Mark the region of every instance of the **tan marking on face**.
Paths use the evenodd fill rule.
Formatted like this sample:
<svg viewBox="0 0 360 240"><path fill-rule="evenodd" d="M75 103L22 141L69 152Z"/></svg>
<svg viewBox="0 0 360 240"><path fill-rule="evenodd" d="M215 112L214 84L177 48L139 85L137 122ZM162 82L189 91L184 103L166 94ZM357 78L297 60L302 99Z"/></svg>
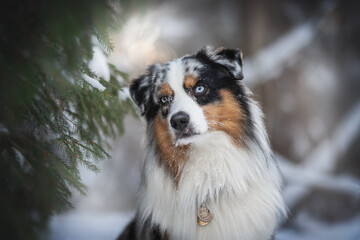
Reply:
<svg viewBox="0 0 360 240"><path fill-rule="evenodd" d="M186 76L186 77L184 81L184 84L186 89L190 89L195 86L195 85L198 80L198 79L193 76L193 75L190 75Z"/></svg>
<svg viewBox="0 0 360 240"><path fill-rule="evenodd" d="M173 94L173 92L171 88L168 83L164 83L160 88L159 93L160 96L164 95L168 96L172 96Z"/></svg>
<svg viewBox="0 0 360 240"><path fill-rule="evenodd" d="M205 116L207 120L210 131L221 131L225 132L232 137L235 143L240 143L243 130L242 122L245 118L243 111L240 105L236 100L232 94L227 90L220 90L220 94L222 97L222 101L214 104L202 106Z"/></svg>
<svg viewBox="0 0 360 240"><path fill-rule="evenodd" d="M161 159L166 166L172 173L176 183L180 180L182 168L187 158L187 153L191 145L185 145L175 146L173 138L169 131L167 119L162 118L159 113L155 118L154 126L155 130L155 140L156 140Z"/></svg>

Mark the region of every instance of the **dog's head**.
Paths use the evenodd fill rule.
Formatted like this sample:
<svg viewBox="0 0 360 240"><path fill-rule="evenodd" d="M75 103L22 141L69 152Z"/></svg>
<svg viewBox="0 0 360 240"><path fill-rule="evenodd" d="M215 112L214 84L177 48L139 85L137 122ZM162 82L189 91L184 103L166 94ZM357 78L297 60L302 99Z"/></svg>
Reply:
<svg viewBox="0 0 360 240"><path fill-rule="evenodd" d="M146 74L134 80L130 88L131 97L140 108L141 114L145 116L149 126L153 126L156 136L177 145L186 145L196 141L198 137L212 131L223 131L235 139L241 140L243 134L246 130L246 125L249 119L246 91L240 81L243 77L242 68L242 55L240 51L228 49L218 49L214 51L209 48L205 48L192 55L188 55L164 64L155 64L150 67Z"/></svg>

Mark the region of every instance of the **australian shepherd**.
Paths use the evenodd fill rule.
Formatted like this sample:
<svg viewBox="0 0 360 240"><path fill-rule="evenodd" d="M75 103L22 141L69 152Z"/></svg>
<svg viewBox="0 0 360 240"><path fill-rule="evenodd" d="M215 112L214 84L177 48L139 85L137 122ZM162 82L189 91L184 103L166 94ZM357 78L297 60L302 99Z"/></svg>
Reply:
<svg viewBox="0 0 360 240"><path fill-rule="evenodd" d="M146 134L146 155L140 189L138 210L134 219L125 229L118 239L132 239L145 240L156 239L181 240L267 240L272 238L281 216L285 214L286 209L281 193L281 178L271 149L263 122L263 114L258 105L251 97L251 92L242 82L243 77L242 64L242 53L237 50L204 48L196 53L162 64L155 64L149 67L146 74L134 80L130 88L131 97L139 108L147 123Z"/></svg>

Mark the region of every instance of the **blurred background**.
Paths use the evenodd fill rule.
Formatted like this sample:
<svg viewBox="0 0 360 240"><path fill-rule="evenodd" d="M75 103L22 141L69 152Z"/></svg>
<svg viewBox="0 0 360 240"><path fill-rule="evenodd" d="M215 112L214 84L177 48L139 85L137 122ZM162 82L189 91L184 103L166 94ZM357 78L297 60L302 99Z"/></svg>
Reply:
<svg viewBox="0 0 360 240"><path fill-rule="evenodd" d="M320 0L311 1L291 0L253 0L231 1L200 0L166 1L156 0L150 3L146 1L129 1L124 8L121 1L113 6L122 17L122 23L112 34L115 49L107 59L121 71L129 73L130 77L135 77L143 72L147 65L157 62L162 62L194 52L207 45L215 47L239 48L243 51L245 62L244 69L245 83L254 91L254 96L261 104L266 116L265 121L272 145L284 178L284 196L290 211L288 219L281 224L275 239L360 239L360 54L360 26L359 1L342 1ZM84 196L74 192L72 200L74 208L51 219L49 234L51 240L80 239L114 239L134 214L143 153L141 146L144 132L144 121L128 116L125 120L125 133L112 142L113 149L111 159L100 163L101 173L95 174L83 169L81 173L82 179L88 186L88 194ZM123 97L128 97L125 90Z"/></svg>

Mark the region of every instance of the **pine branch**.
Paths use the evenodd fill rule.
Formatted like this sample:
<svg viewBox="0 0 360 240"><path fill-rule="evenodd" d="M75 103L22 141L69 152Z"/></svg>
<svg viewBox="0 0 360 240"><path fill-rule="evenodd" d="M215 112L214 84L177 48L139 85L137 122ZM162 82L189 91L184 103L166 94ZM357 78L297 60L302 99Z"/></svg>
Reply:
<svg viewBox="0 0 360 240"><path fill-rule="evenodd" d="M112 66L110 82L106 81L92 73L87 65L92 57L93 38L95 34L104 52L109 53L114 47L108 33L110 16L108 2L104 0L76 1L65 0L43 1L15 1L5 0L4 8L0 9L0 13L6 20L0 29L1 36L7 36L0 39L0 63L2 67L0 86L0 157L0 201L1 211L0 222L2 226L0 233L0 239L38 239L51 215L70 206L71 189L75 189L85 194L86 188L80 180L79 165L83 165L92 171L99 171L93 159L109 158L107 151L109 137L115 136L123 131L123 117L134 109L129 101L122 102L118 93L125 84L116 80L121 75L125 79L126 75ZM103 92L96 90L82 78L84 73L98 81L106 88ZM36 214L36 218L30 217Z"/></svg>

